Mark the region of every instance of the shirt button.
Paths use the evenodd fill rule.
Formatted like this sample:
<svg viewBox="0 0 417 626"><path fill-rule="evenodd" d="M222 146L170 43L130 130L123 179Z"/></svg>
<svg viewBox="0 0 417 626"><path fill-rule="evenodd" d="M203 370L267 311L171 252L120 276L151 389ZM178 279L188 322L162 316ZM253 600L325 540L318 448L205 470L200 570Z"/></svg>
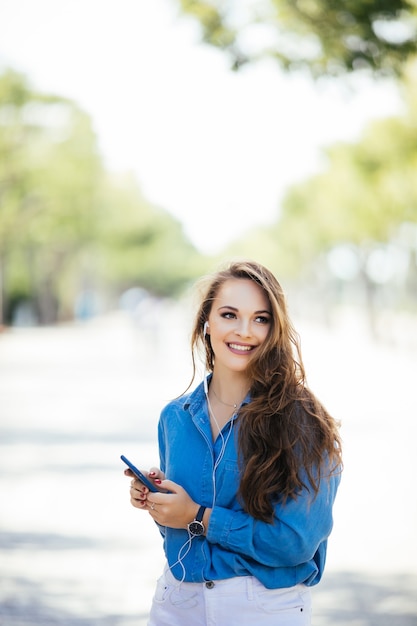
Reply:
<svg viewBox="0 0 417 626"><path fill-rule="evenodd" d="M205 583L206 588L208 589L212 589L215 585L215 583L213 581L209 581Z"/></svg>

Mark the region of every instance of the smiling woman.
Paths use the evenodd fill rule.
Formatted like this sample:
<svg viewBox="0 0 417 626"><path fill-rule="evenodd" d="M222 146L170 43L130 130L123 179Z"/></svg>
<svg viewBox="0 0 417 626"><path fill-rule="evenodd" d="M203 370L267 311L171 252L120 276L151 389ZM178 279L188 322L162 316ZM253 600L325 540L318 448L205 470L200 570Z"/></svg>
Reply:
<svg viewBox="0 0 417 626"><path fill-rule="evenodd" d="M207 612L218 626L258 625L306 626L311 623L310 588L319 582L323 573L328 537L332 528L332 509L340 479L342 463L337 424L306 386L303 366L296 334L288 315L282 288L270 271L254 261L234 262L205 280L192 334L193 380L196 372L194 353L202 346L208 374L196 389L172 401L163 409L159 424L160 468L153 467L148 475L160 489L159 493L151 492L126 469L126 474L132 477L130 495L133 506L148 512L162 532L167 563L154 597L149 626L206 624Z"/></svg>
<svg viewBox="0 0 417 626"><path fill-rule="evenodd" d="M208 319L206 334L210 339L211 348L216 357L216 371L224 389L218 390L222 398L233 393L228 379L241 371L242 387L247 391L250 386L246 372L248 361L267 337L271 321L271 310L266 296L261 287L251 280L247 279L230 279L221 286L214 300Z"/></svg>

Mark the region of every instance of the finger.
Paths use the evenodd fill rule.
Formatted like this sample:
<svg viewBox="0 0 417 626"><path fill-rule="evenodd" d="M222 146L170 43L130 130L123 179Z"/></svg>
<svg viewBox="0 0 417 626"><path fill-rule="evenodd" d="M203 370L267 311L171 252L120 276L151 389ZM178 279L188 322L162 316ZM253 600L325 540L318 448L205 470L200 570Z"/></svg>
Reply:
<svg viewBox="0 0 417 626"><path fill-rule="evenodd" d="M161 514L163 517L164 513L164 505L159 503L154 502L147 500L145 505L148 512L148 513L154 521L159 523L159 522L161 518Z"/></svg>
<svg viewBox="0 0 417 626"><path fill-rule="evenodd" d="M164 473L157 467L151 467L150 471L149 472L149 477L154 480L158 480L160 481L164 479L165 477Z"/></svg>
<svg viewBox="0 0 417 626"><path fill-rule="evenodd" d="M145 488L140 485L139 485L133 481L132 482L130 486L130 490L138 495L145 496L146 496L145 489Z"/></svg>
<svg viewBox="0 0 417 626"><path fill-rule="evenodd" d="M146 502L147 508L151 511L155 512L156 514L156 508L157 506L155 502L152 502L147 499Z"/></svg>
<svg viewBox="0 0 417 626"><path fill-rule="evenodd" d="M147 494L148 494L148 490L140 485L139 486L135 483L133 481L130 487L130 493L131 499L133 499L137 501L146 502Z"/></svg>
<svg viewBox="0 0 417 626"><path fill-rule="evenodd" d="M138 491L139 491L146 494L147 493L149 492L149 489L139 480L135 477L131 482L132 487Z"/></svg>
<svg viewBox="0 0 417 626"><path fill-rule="evenodd" d="M159 487L171 493L171 494L176 493L177 493L182 490L182 487L181 487L176 483L170 480L166 479L165 479L160 482Z"/></svg>
<svg viewBox="0 0 417 626"><path fill-rule="evenodd" d="M131 503L133 507L140 509L145 509L145 511L147 507L146 504L146 499L145 501L136 499L135 498L131 498Z"/></svg>
<svg viewBox="0 0 417 626"><path fill-rule="evenodd" d="M130 488L130 492L131 502L134 506L145 507L147 498L146 499L146 494L145 494L131 486Z"/></svg>

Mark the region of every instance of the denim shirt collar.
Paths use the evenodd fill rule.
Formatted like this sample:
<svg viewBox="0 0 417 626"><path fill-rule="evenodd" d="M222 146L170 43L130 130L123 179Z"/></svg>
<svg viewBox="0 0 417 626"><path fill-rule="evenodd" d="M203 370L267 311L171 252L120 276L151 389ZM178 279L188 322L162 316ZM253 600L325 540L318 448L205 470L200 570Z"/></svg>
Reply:
<svg viewBox="0 0 417 626"><path fill-rule="evenodd" d="M204 389L204 384L202 381L191 393L188 398L184 404L184 409L189 411L193 418L197 417L201 413L207 417L208 417L208 414L206 396ZM251 399L250 393L249 391L241 405L242 406L249 403ZM209 385L212 377L212 373L207 376L207 384ZM237 409L235 413L234 418L235 419L237 415L239 409Z"/></svg>

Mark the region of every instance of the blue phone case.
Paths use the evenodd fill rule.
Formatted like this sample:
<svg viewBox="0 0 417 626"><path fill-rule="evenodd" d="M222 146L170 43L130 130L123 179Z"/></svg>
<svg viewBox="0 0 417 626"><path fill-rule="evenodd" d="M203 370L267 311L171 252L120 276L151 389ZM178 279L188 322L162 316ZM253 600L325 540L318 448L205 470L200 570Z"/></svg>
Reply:
<svg viewBox="0 0 417 626"><path fill-rule="evenodd" d="M144 476L142 472L138 469L123 455L121 455L121 459L129 468L142 483L152 492L158 492L158 489L150 482L146 476Z"/></svg>

